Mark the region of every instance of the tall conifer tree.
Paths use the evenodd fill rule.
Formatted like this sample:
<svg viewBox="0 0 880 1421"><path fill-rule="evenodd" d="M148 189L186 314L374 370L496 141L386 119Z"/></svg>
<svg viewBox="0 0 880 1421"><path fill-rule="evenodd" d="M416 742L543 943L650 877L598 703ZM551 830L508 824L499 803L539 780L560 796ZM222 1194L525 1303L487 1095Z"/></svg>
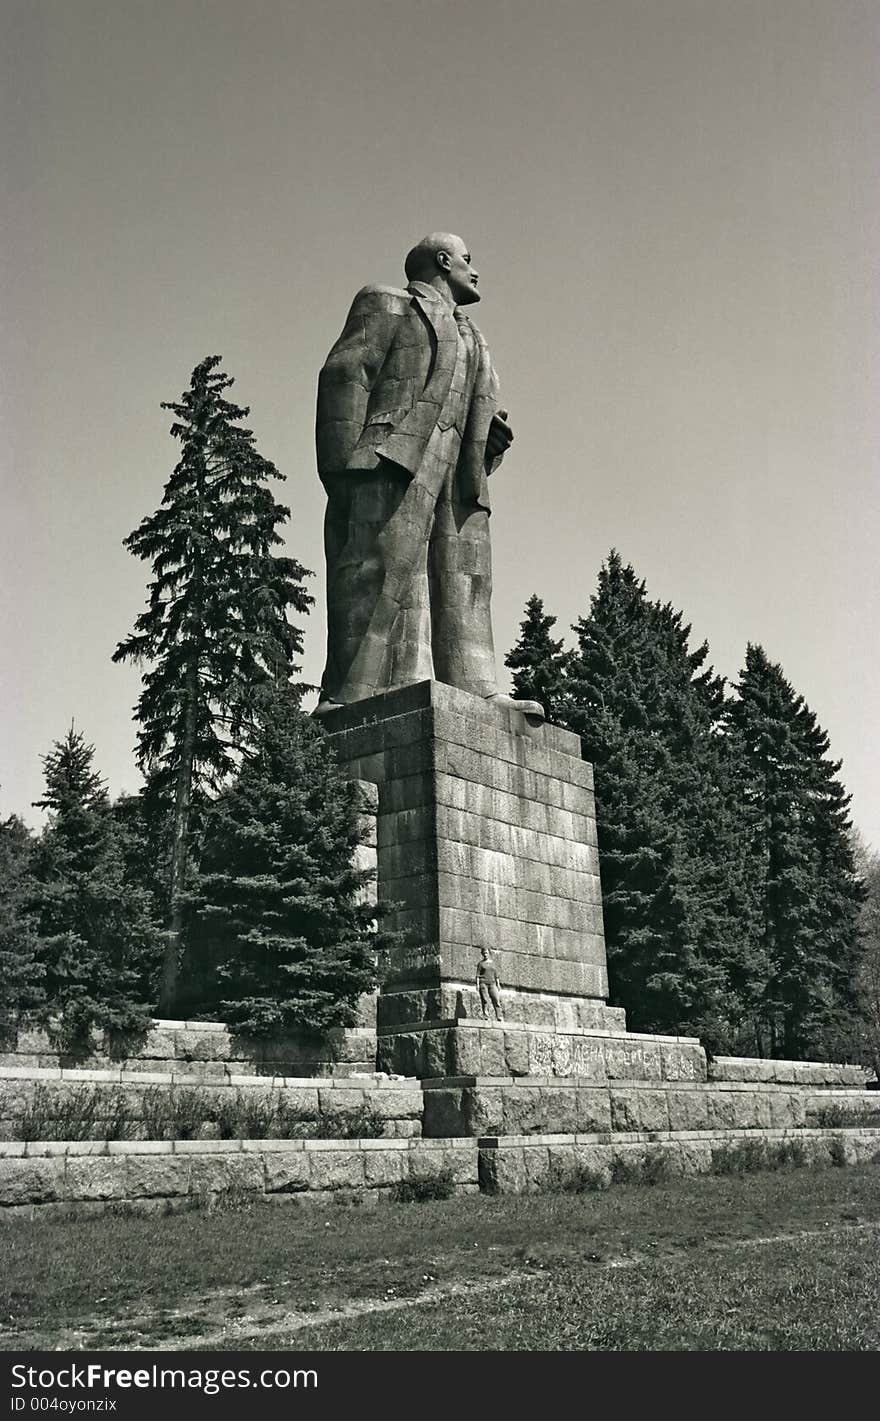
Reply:
<svg viewBox="0 0 880 1421"><path fill-rule="evenodd" d="M770 1051L796 1058L820 1049L837 1013L853 1008L858 947L858 919L863 890L855 868L848 809L849 799L838 777L840 762L829 758L829 741L809 707L759 645L749 645L745 664L728 716L744 747L749 769L747 791L753 860L759 867L762 948L768 965L761 1010Z"/></svg>
<svg viewBox="0 0 880 1421"><path fill-rule="evenodd" d="M364 901L365 873L353 866L353 853L362 835L358 785L343 778L322 729L300 710L288 690L266 690L262 696L260 716L251 747L233 781L220 792L207 814L197 890L197 925L214 962L219 1010L228 1023L258 1035L294 1027L315 1031L354 1023L358 996L376 985L376 956L386 939L375 931L375 909Z"/></svg>
<svg viewBox="0 0 880 1421"><path fill-rule="evenodd" d="M148 605L136 622L134 632L118 646L113 659L150 663L135 713L140 725L136 755L156 794L170 799L173 824L169 895L170 934L163 970L160 1009L172 1011L177 990L187 866L194 799L217 788L230 773L252 725L256 693L266 682L286 681L302 648L301 631L288 621L287 610L305 614L313 600L301 585L308 574L298 561L274 551L283 542L277 530L290 511L276 501L267 482L284 477L256 449L254 434L240 423L250 411L223 398L233 380L218 369L220 357L211 355L194 368L189 388L176 403L163 404L176 415L170 433L181 442L181 457L165 489L161 506L125 540L132 554L153 563Z"/></svg>
<svg viewBox="0 0 880 1421"><path fill-rule="evenodd" d="M561 639L555 639L549 634L558 619L545 613L542 599L533 594L526 603L524 619L520 622L520 639L505 658L505 663L514 673L512 679L514 693L519 699L534 700L543 706L546 718L551 722L558 722L564 711L565 678L568 658Z"/></svg>
<svg viewBox="0 0 880 1421"><path fill-rule="evenodd" d="M582 737L583 753L596 767L597 812L607 948L614 995L626 1006L632 1026L645 1030L700 1031L712 1046L726 1045L755 987L754 896L749 873L747 846L736 811L736 781L743 771L733 742L721 734L724 682L706 665L707 645L689 649L690 628L670 604L649 601L643 580L613 550L601 571L589 616L575 623L578 643L568 670L566 723Z"/></svg>
<svg viewBox="0 0 880 1421"><path fill-rule="evenodd" d="M92 1025L118 1032L139 1030L148 1024L160 957L160 931L154 919L149 895L126 880L123 852L103 783L93 768L93 749L73 727L43 760L47 790L38 804L50 811L48 824L38 839L33 856L34 896L42 962L45 972L46 1012L60 1020L64 1036L73 1042L84 1039Z"/></svg>
<svg viewBox="0 0 880 1421"><path fill-rule="evenodd" d="M39 941L36 930L33 882L31 868L33 840L24 822L15 815L0 822L0 1032L18 1013L38 1007L44 998L43 984L44 970L39 958Z"/></svg>

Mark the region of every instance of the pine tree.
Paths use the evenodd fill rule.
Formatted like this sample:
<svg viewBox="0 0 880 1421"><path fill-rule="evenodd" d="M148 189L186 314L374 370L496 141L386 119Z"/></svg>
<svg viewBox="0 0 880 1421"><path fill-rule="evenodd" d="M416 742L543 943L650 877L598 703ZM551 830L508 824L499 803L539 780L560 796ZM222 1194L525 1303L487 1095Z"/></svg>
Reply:
<svg viewBox="0 0 880 1421"><path fill-rule="evenodd" d="M15 815L0 822L0 1031L4 1030L15 1016L39 1006L43 999L43 968L39 960L39 947L33 905L33 884L31 872L32 838L23 821Z"/></svg>
<svg viewBox="0 0 880 1421"><path fill-rule="evenodd" d="M754 907L746 841L739 823L735 787L742 770L734 740L721 734L725 683L706 666L707 644L689 649L690 628L670 605L649 601L644 582L613 550L601 571L589 616L575 623L578 644L569 664L565 723L581 735L584 757L595 764L597 815L607 951L614 995L626 1008L632 1026L650 1031L699 1031L715 1049L726 1044L753 991L755 964L751 923Z"/></svg>
<svg viewBox="0 0 880 1421"><path fill-rule="evenodd" d="M136 758L157 792L174 801L169 896L170 933L163 970L160 1010L172 1010L178 982L184 895L194 804L227 779L250 732L257 692L267 682L289 678L302 648L302 632L288 621L287 609L305 614L313 600L301 586L308 573L296 560L273 551L283 541L276 529L289 515L289 509L276 502L267 481L284 477L256 450L254 434L240 423L250 412L222 397L233 381L217 369L221 357L211 356L194 368L189 388L176 403L163 404L176 415L170 432L182 445L181 456L158 508L124 542L133 554L153 563L148 605L136 622L134 632L116 648L113 659L151 663L135 713L140 726Z"/></svg>
<svg viewBox="0 0 880 1421"><path fill-rule="evenodd" d="M865 886L865 896L860 915L859 954L856 976L858 1035L862 1058L872 1067L876 1078L880 1083L880 854L870 852L861 843L856 848L857 868Z"/></svg>
<svg viewBox="0 0 880 1421"><path fill-rule="evenodd" d="M520 639L505 658L505 663L514 673L512 678L514 693L520 699L534 700L543 706L547 721L558 722L563 710L566 670L568 657L563 648L563 641L552 638L550 632L557 619L545 613L542 599L533 594L526 603L524 619L520 622Z"/></svg>
<svg viewBox="0 0 880 1421"><path fill-rule="evenodd" d="M45 1014L59 1020L63 1037L70 1043L84 1040L94 1025L115 1032L138 1031L148 1025L159 959L158 934L148 895L126 881L122 848L103 783L93 768L93 749L73 727L43 760L47 790L38 804L50 810L49 822L36 843L33 858L34 898L45 978Z"/></svg>
<svg viewBox="0 0 880 1421"><path fill-rule="evenodd" d="M840 762L829 759L829 740L802 696L796 694L779 665L770 662L762 647L749 644L745 665L728 716L741 739L749 765L747 796L754 862L758 863L763 947L768 967L761 1008L771 1052L797 1058L819 1049L838 1012L852 1009L858 940L858 920L862 888L856 872L850 835L849 799L838 777Z"/></svg>
<svg viewBox="0 0 880 1421"><path fill-rule="evenodd" d="M361 900L365 874L352 866L352 855L361 838L357 785L343 779L321 728L297 708L296 698L286 691L265 692L253 744L233 782L220 792L207 815L196 901L199 931L214 953L220 985L219 1010L230 1024L257 1035L292 1028L320 1031L332 1026L353 1024L358 996L376 984L376 953L383 948L383 935L375 932L375 910Z"/></svg>

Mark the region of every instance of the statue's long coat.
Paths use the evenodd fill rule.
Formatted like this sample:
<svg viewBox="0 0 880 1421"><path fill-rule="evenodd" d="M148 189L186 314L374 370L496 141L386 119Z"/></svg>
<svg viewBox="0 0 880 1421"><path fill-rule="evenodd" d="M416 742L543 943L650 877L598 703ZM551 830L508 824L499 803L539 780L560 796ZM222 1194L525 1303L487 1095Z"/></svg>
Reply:
<svg viewBox="0 0 880 1421"><path fill-rule="evenodd" d="M414 282L406 290L376 285L365 286L355 297L342 333L331 351L319 377L316 430L318 472L322 479L348 471L356 472L376 468L382 455L415 477L449 391L455 365L457 345L456 320L447 301L430 287ZM455 501L489 509L488 475L500 460L486 461L485 448L490 424L498 405L498 384L485 341L471 322L479 361L456 471ZM459 319L469 319L459 309Z"/></svg>

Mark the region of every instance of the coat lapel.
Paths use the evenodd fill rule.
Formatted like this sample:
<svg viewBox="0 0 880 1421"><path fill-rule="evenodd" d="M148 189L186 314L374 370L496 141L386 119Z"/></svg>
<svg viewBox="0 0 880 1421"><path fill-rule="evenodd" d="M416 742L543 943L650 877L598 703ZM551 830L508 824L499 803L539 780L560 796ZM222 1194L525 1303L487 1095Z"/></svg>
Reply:
<svg viewBox="0 0 880 1421"><path fill-rule="evenodd" d="M427 321L433 335L434 345L432 365L422 398L442 406L449 388L454 370L457 350L457 330L451 308L443 298L434 294L420 283L411 283L408 289L416 305Z"/></svg>

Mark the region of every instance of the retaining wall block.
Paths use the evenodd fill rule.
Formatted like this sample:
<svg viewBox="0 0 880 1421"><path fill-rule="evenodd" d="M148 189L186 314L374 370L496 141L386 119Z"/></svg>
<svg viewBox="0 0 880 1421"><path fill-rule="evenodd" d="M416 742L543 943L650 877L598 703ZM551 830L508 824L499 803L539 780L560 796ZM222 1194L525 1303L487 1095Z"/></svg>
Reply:
<svg viewBox="0 0 880 1421"><path fill-rule="evenodd" d="M310 1157L303 1151L292 1151L278 1154L273 1151L262 1154L266 1194L274 1194L299 1192L309 1188L311 1180Z"/></svg>
<svg viewBox="0 0 880 1421"><path fill-rule="evenodd" d="M243 1153L237 1154L194 1156L187 1157L191 1166L190 1187L193 1195L227 1192L261 1194L264 1187L264 1169L260 1154Z"/></svg>
<svg viewBox="0 0 880 1421"><path fill-rule="evenodd" d="M612 1129L618 1132L647 1131L665 1131L670 1129L666 1091L643 1088L629 1088L611 1087L611 1109Z"/></svg>
<svg viewBox="0 0 880 1421"><path fill-rule="evenodd" d="M22 1205L52 1201L63 1198L64 1158L33 1159L12 1157L5 1157L0 1160L0 1197L6 1205Z"/></svg>
<svg viewBox="0 0 880 1421"><path fill-rule="evenodd" d="M578 1088L576 1092L577 1120L577 1134L610 1132L612 1128L610 1092L606 1089Z"/></svg>
<svg viewBox="0 0 880 1421"><path fill-rule="evenodd" d="M311 1188L333 1190L343 1188L357 1188L365 1186L364 1152L357 1150L309 1152Z"/></svg>
<svg viewBox="0 0 880 1421"><path fill-rule="evenodd" d="M434 1089L424 1092L423 1134L429 1138L457 1137L465 1134L466 1126L463 1092L460 1088Z"/></svg>
<svg viewBox="0 0 880 1421"><path fill-rule="evenodd" d="M483 1087L477 1086L466 1088L463 1092L463 1102L465 1126L465 1134L475 1136L498 1134L502 1132L503 1112L512 1093L495 1087ZM519 1133L509 1130L504 1126L505 1133Z"/></svg>

